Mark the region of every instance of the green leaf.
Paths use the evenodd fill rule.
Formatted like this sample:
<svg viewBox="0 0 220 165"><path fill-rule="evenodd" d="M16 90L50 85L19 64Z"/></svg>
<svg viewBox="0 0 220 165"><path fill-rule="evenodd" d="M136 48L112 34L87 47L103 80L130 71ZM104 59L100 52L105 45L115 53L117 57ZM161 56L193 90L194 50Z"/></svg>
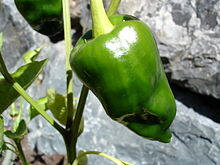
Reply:
<svg viewBox="0 0 220 165"><path fill-rule="evenodd" d="M25 136L23 135L27 134L27 129L26 122L23 120L21 120L18 127L17 128L15 133L19 136Z"/></svg>
<svg viewBox="0 0 220 165"><path fill-rule="evenodd" d="M67 116L66 99L66 97L58 93L56 93L55 89L49 89L47 93L48 100L47 105L48 109L50 109L50 110L54 116L60 123L64 125L66 124Z"/></svg>
<svg viewBox="0 0 220 165"><path fill-rule="evenodd" d="M0 154L3 149L4 139L3 140L4 132L4 120L2 116L0 116Z"/></svg>
<svg viewBox="0 0 220 165"><path fill-rule="evenodd" d="M0 53L2 51L3 39L3 35L4 34L0 33Z"/></svg>
<svg viewBox="0 0 220 165"><path fill-rule="evenodd" d="M79 158L78 165L88 165L88 156L86 155L84 156L80 159ZM83 154L85 152L83 151L79 151L78 154L78 156Z"/></svg>
<svg viewBox="0 0 220 165"><path fill-rule="evenodd" d="M33 82L37 77L42 70L45 65L47 61L47 59L40 61L36 61L25 65L19 68L16 72L12 74L12 76L16 82L17 81L24 89L27 89ZM5 79L1 78L0 79L0 114L6 109L19 97L19 93L13 88L13 84L7 82Z"/></svg>
<svg viewBox="0 0 220 165"><path fill-rule="evenodd" d="M45 97L38 99L36 102L42 107L44 107L42 108L46 111L47 110L47 106L46 105L48 100L47 97ZM31 120L38 115L39 115L39 112L32 106L30 106L29 111L29 116L30 120Z"/></svg>
<svg viewBox="0 0 220 165"><path fill-rule="evenodd" d="M67 120L67 101L66 97L56 92L55 89L49 89L47 93L47 103L46 107L51 111L53 115L61 124L65 125ZM80 136L84 129L84 118L82 117L79 128L78 136ZM76 109L74 109L74 114L76 111Z"/></svg>
<svg viewBox="0 0 220 165"><path fill-rule="evenodd" d="M66 104L67 106L67 101L66 97L56 92L55 89L49 89L47 93L47 103L46 107L51 111L54 116L61 124L65 125L67 120L67 109ZM79 128L78 136L80 136L84 129L84 118L82 117ZM76 111L76 109L74 109L74 114Z"/></svg>
<svg viewBox="0 0 220 165"><path fill-rule="evenodd" d="M15 132L13 132L9 130L5 131L4 133L8 138L13 139L22 139L25 134L27 134L27 128L26 124L24 120L21 120Z"/></svg>
<svg viewBox="0 0 220 165"><path fill-rule="evenodd" d="M3 151L11 149L5 144L7 143L3 143L2 149L0 153Z"/></svg>
<svg viewBox="0 0 220 165"><path fill-rule="evenodd" d="M21 110L17 110L16 106L15 108L15 103L12 103L11 107L12 111L17 111L18 112L17 116L14 116L13 119L14 123L13 121L13 131L17 131L15 130L17 129L22 118L22 111Z"/></svg>
<svg viewBox="0 0 220 165"><path fill-rule="evenodd" d="M82 115L82 118L80 122L78 134L79 137L83 132L84 130L84 117Z"/></svg>
<svg viewBox="0 0 220 165"><path fill-rule="evenodd" d="M13 131L8 130L4 132L5 136L6 136L11 139L14 139L15 137L15 133L11 132Z"/></svg>
<svg viewBox="0 0 220 165"><path fill-rule="evenodd" d="M12 107L11 105L12 109L14 109L16 111L17 110L18 111L18 115L13 118L14 122L13 123L13 131L16 131L17 127L18 129L19 123L20 123L22 119L23 107L23 99L24 98L20 97L20 105L19 110L16 109L15 104L16 103L12 103Z"/></svg>
<svg viewBox="0 0 220 165"><path fill-rule="evenodd" d="M36 59L40 53L42 49L42 47L38 48L33 50L31 50L27 52L23 55L23 58L26 63L30 63L36 60Z"/></svg>
<svg viewBox="0 0 220 165"><path fill-rule="evenodd" d="M11 110L9 114L13 119L17 117L18 117L19 113L19 110L16 108L15 103L12 103L11 106Z"/></svg>

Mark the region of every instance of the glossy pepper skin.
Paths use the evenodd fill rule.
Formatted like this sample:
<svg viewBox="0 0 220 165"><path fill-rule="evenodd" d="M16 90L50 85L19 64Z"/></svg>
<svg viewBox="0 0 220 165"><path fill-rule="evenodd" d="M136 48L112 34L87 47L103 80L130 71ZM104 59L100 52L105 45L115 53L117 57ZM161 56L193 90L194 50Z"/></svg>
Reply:
<svg viewBox="0 0 220 165"><path fill-rule="evenodd" d="M156 43L149 27L140 21L133 17L125 15L115 15L109 18L115 28L111 32L92 39L92 31L87 32L77 43L76 46L72 52L70 60L71 66L73 70L84 84L95 94L102 104L106 112L112 119L121 123L139 135L145 138L166 143L170 141L172 135L169 128L176 114L176 106L174 98L163 69Z"/></svg>
<svg viewBox="0 0 220 165"><path fill-rule="evenodd" d="M15 4L17 8L21 14L31 26L33 29L40 33L48 36L52 36L56 35L62 31L63 30L62 11L62 0L14 0Z"/></svg>

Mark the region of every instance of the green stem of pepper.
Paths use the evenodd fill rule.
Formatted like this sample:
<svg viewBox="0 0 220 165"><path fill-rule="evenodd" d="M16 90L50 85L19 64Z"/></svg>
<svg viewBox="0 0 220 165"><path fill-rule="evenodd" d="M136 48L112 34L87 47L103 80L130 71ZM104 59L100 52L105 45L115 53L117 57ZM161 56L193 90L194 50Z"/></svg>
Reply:
<svg viewBox="0 0 220 165"><path fill-rule="evenodd" d="M69 1L65 0L63 0L63 10L64 28L66 56L66 63L67 83L67 107L68 111L66 129L66 133L64 134L63 135L66 147L68 160L68 164L71 165L75 159L76 157L76 146L78 135L78 131L84 108L89 89L87 87L83 86L81 93L80 99L78 105L74 120L73 119L73 113L74 115L73 106L73 83L72 72L69 61L72 46L71 43L71 38L70 34L71 30L70 17L69 5Z"/></svg>
<svg viewBox="0 0 220 165"><path fill-rule="evenodd" d="M109 33L109 32L113 30L114 26L113 26L108 18L107 14L106 13L103 5L103 1L101 0L90 0L91 11L92 19L93 33L93 37L95 38L103 34Z"/></svg>
<svg viewBox="0 0 220 165"><path fill-rule="evenodd" d="M73 140L72 129L71 129L73 122L74 109L73 106L73 75L69 61L71 51L72 47L71 34L71 26L70 9L69 0L62 0L63 13L64 29L65 46L66 56L66 81L67 104L67 120L66 125L65 134L62 134L65 144L67 153L68 165L71 165L74 160L76 156L76 145L72 145Z"/></svg>
<svg viewBox="0 0 220 165"><path fill-rule="evenodd" d="M38 105L36 101L32 99L22 87L14 80L8 71L5 64L1 54L1 51L0 53L0 71L8 83L11 83L13 88L21 95L24 99L38 111L46 120L60 132L64 132L64 129L55 121L54 121L52 117L46 113L42 107Z"/></svg>
<svg viewBox="0 0 220 165"><path fill-rule="evenodd" d="M72 47L71 34L71 24L69 2L68 0L62 0L63 8L63 12L64 30L65 43L66 59L66 81L67 91L66 89L67 97L67 118L66 129L69 130L70 130L72 123L74 111L73 106L73 76L71 68L69 61L71 51Z"/></svg>
<svg viewBox="0 0 220 165"><path fill-rule="evenodd" d="M107 12L107 16L109 17L115 14L120 4L121 0L112 0L109 7Z"/></svg>
<svg viewBox="0 0 220 165"><path fill-rule="evenodd" d="M19 138L18 140L14 140L15 143L17 148L18 154L19 159L21 160L23 165L29 165L29 163L27 161L22 148L21 144L21 140Z"/></svg>
<svg viewBox="0 0 220 165"><path fill-rule="evenodd" d="M79 160L85 156L91 154L98 155L106 158L110 160L116 164L117 165L133 165L126 162L124 162L111 156L101 152L91 151L87 151L85 152L84 152L77 157L73 164L74 165L78 165Z"/></svg>
<svg viewBox="0 0 220 165"><path fill-rule="evenodd" d="M79 102L77 106L77 109L73 123L73 126L69 135L68 133L68 136L64 136L64 139L67 149L68 165L72 165L72 164L76 158L76 145L78 137L78 132L84 108L89 89L85 86L83 85L80 96Z"/></svg>

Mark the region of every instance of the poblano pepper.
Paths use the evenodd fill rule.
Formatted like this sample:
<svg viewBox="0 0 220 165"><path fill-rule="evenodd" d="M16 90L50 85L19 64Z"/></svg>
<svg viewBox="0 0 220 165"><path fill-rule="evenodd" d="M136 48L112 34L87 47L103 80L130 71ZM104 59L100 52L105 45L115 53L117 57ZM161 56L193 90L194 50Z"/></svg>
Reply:
<svg viewBox="0 0 220 165"><path fill-rule="evenodd" d="M114 29L109 33L101 35L93 40L92 35L92 31L90 31L80 38L71 54L70 62L73 70L84 84L95 94L102 104L106 112L112 119L121 123L139 135L148 139L164 142L170 142L171 136L172 136L169 128L176 114L176 106L174 97L168 83L160 58L157 46L151 31L148 26L134 17L125 15L115 15L109 18L114 27Z"/></svg>
<svg viewBox="0 0 220 165"><path fill-rule="evenodd" d="M31 26L33 29L42 34L49 36L53 36L57 35L61 32L63 31L62 11L62 0L14 0L17 8L21 14Z"/></svg>

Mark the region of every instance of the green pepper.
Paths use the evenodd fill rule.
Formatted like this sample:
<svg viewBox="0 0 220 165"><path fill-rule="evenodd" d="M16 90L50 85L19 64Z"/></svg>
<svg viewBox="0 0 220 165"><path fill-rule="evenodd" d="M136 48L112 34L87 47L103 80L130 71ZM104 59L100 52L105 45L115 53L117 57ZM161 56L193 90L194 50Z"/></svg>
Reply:
<svg viewBox="0 0 220 165"><path fill-rule="evenodd" d="M17 8L21 14L31 26L33 29L42 34L49 36L53 36L57 35L63 31L62 11L62 0L14 0Z"/></svg>
<svg viewBox="0 0 220 165"><path fill-rule="evenodd" d="M98 97L106 112L112 119L121 123L139 135L145 138L162 142L170 142L172 135L169 128L176 114L176 106L174 97L168 83L160 58L157 46L153 36L148 26L134 17L126 15L115 15L110 17L110 21L114 25L114 29L109 33L101 35L94 39L92 37L92 32L91 30L80 38L71 54L70 63L73 70L84 84Z"/></svg>

